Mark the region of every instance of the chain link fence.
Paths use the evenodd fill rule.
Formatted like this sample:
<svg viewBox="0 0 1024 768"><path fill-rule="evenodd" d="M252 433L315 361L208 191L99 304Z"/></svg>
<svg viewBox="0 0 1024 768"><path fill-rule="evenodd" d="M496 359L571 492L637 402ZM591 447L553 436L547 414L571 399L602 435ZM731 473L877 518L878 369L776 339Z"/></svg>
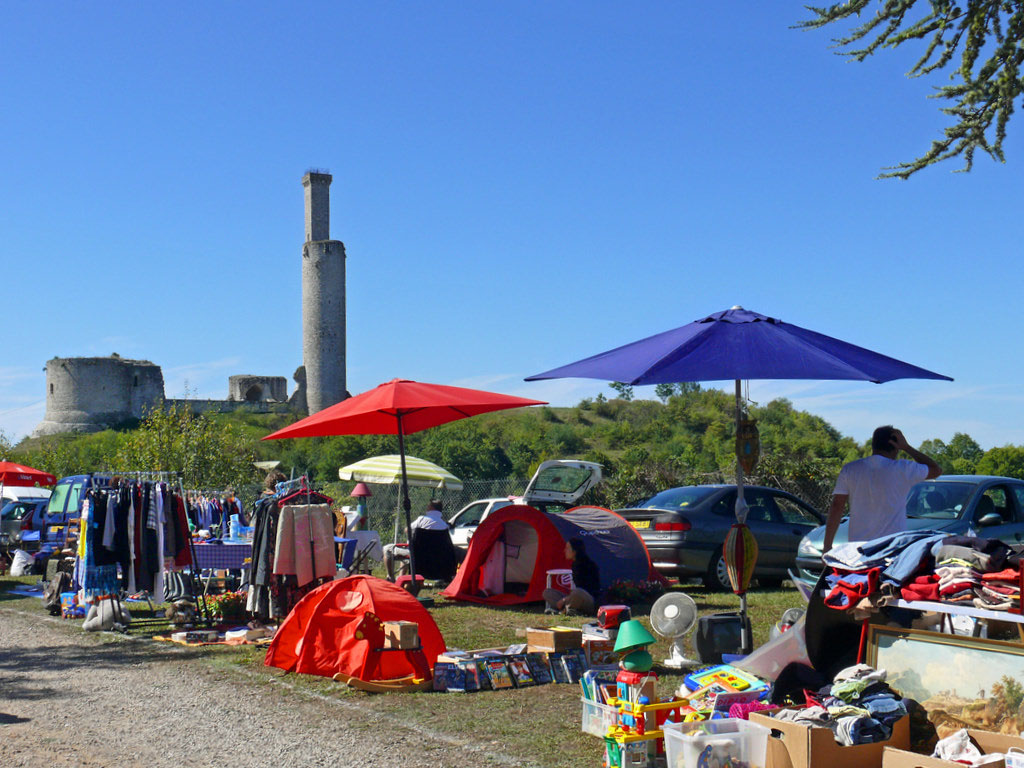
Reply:
<svg viewBox="0 0 1024 768"><path fill-rule="evenodd" d="M528 480L519 478L505 478L492 480L465 481L461 491L442 489L410 487L411 519L415 519L426 510L427 504L433 499L441 500L443 507L443 514L446 520L470 502L486 498L503 498L523 494ZM400 484L386 485L372 485L373 496L366 499L367 520L364 527L369 530L375 530L380 533L382 541L391 541L394 537L396 514L400 516L399 535L404 538L405 524L400 508L401 498ZM338 504L356 506L356 500L347 498L350 484L342 488L340 484L333 484L324 491L334 497Z"/></svg>

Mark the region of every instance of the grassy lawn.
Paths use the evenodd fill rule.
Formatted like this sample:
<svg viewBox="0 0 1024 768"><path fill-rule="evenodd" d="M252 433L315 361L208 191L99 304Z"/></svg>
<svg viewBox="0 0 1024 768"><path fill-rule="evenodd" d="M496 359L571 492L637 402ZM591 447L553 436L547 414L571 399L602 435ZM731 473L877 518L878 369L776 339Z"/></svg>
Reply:
<svg viewBox="0 0 1024 768"><path fill-rule="evenodd" d="M224 671L241 670L271 682L281 677L301 691L335 697L412 724L478 744L536 765L588 768L601 764L604 742L580 731L580 692L578 686L552 684L513 690L458 694L425 693L376 695L353 690L327 679L302 675L287 675L263 665L264 648L249 646L203 646L194 648L196 663L209 663ZM427 589L420 596L437 600L431 612L449 647L467 649L503 646L522 641L521 632L527 626L579 626L592 619L543 615L541 605L513 608L497 608L451 602L439 597L437 592ZM749 594L748 603L757 646L767 641L771 628L787 608L803 605L798 592L791 589L757 590ZM701 585L675 586L695 599L702 614L738 610L739 599L732 594L710 593ZM0 577L0 607L45 617L40 600L11 595L8 590L19 583L35 584L39 577L16 579ZM655 668L660 674L659 695L670 695L683 680L680 672ZM650 651L657 662L668 655L669 642L661 638ZM130 629L130 634L144 637L168 632L165 626ZM129 607L135 618L147 618L150 612L134 603ZM649 628L646 608L633 612ZM66 622L69 631L78 631L79 621ZM97 632L97 642L111 637Z"/></svg>

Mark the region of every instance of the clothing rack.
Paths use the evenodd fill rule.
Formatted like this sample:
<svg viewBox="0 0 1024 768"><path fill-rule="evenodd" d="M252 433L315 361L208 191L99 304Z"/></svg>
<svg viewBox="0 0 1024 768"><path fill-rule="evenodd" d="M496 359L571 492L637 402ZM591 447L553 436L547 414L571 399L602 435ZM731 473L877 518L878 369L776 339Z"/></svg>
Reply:
<svg viewBox="0 0 1024 768"><path fill-rule="evenodd" d="M139 482L163 482L170 486L175 486L184 503L185 495L182 489L182 473L177 471L147 471L125 470L99 473L92 473L93 480L106 480L103 488L109 488L114 479L122 479ZM189 596L199 609L199 622L204 626L213 626L212 617L203 592L195 593L196 567L196 555L194 542L189 531L187 538L192 562L190 569L190 577L187 583ZM149 626L167 624L165 617L154 617L147 619L133 619L132 624L138 626ZM119 613L124 609L121 603L120 594L110 596ZM148 590L142 590L148 603L152 606Z"/></svg>
<svg viewBox="0 0 1024 768"><path fill-rule="evenodd" d="M238 501L244 512L244 506L240 495L232 489L191 489L182 491L183 498L188 499L193 499L197 497L212 497L221 500L228 497L234 498ZM217 538L223 540L227 529L227 520L222 518L219 533Z"/></svg>

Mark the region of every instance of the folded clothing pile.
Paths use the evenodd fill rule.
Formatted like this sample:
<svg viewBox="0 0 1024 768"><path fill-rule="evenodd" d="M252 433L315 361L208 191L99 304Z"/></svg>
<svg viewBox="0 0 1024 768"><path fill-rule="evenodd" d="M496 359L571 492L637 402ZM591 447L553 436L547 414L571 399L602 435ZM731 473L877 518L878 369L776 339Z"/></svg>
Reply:
<svg viewBox="0 0 1024 768"><path fill-rule="evenodd" d="M981 583L975 592L974 606L991 610L1007 610L1019 604L1020 598L1020 574L1016 569L1008 568L1001 571L982 574Z"/></svg>
<svg viewBox="0 0 1024 768"><path fill-rule="evenodd" d="M906 706L900 697L892 691L886 682L886 672L863 664L858 664L841 670L835 677L832 684L824 686L813 696L807 696L808 706L802 709L785 709L775 713L773 717L816 727L827 727L834 731L836 742L845 746L886 741L891 737L893 724L908 713Z"/></svg>
<svg viewBox="0 0 1024 768"><path fill-rule="evenodd" d="M1020 603L1019 570L1020 555L996 540L964 536L947 536L933 545L931 553L935 565L933 570L926 570L901 585L900 594L904 600L942 602L1005 612Z"/></svg>

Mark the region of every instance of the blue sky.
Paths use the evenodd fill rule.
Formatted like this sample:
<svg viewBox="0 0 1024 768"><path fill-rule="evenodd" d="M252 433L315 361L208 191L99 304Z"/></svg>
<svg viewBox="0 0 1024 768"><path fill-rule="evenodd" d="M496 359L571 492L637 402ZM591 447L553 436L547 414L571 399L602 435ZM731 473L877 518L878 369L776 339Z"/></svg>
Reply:
<svg viewBox="0 0 1024 768"><path fill-rule="evenodd" d="M395 377L488 388L569 405L608 388L593 380L523 383L522 378L738 304L952 376L956 381L887 383L751 382L750 395L757 403L784 396L861 441L880 423L897 423L913 443L967 431L985 447L1024 442L1019 294L1023 126L1011 121L1005 166L980 156L972 174L957 174L954 160L904 182L875 180L880 168L919 155L944 125L929 82L907 79L910 51L852 64L829 49L830 32L790 29L807 14L801 3L588 2L208 4L8 4L0 12L4 107L0 114L0 237L8 297L0 381L0 430L19 438L43 418L44 362L52 356L123 355L161 364L168 396L226 397L229 374L288 375L301 363L302 174L311 166L332 171L332 234L348 252L348 383L353 394Z"/></svg>

